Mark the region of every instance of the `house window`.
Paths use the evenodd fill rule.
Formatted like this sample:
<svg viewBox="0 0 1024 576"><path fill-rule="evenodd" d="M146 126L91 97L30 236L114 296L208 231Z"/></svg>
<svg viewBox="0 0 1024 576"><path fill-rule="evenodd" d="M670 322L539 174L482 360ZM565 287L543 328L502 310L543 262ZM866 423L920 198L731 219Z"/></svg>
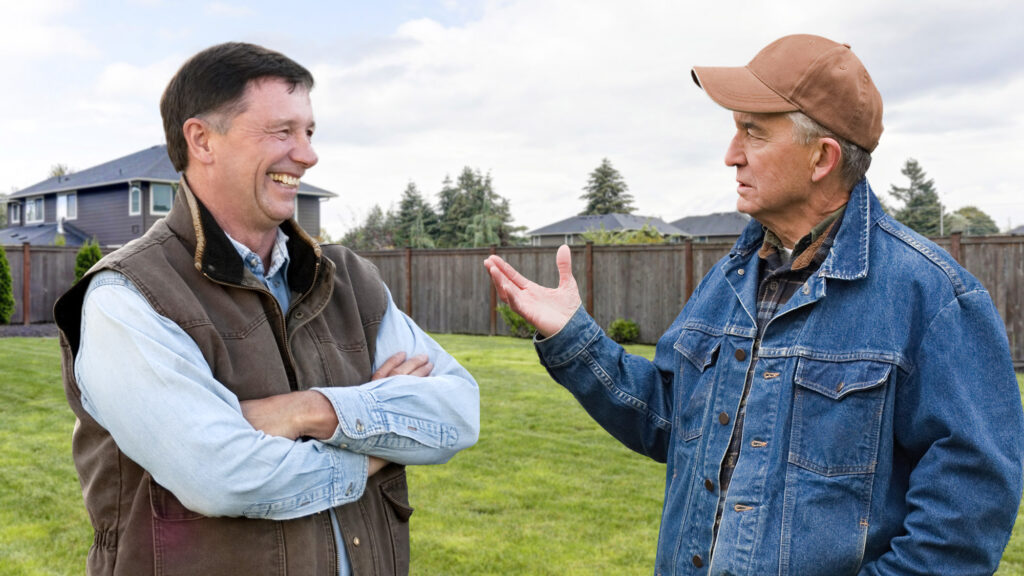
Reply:
<svg viewBox="0 0 1024 576"><path fill-rule="evenodd" d="M170 211L173 201L174 191L171 185L167 184L161 184L151 183L150 206L150 213L154 215L165 215Z"/></svg>
<svg viewBox="0 0 1024 576"><path fill-rule="evenodd" d="M44 200L42 196L38 196L36 197L27 199L25 205L25 224L42 223L44 220Z"/></svg>
<svg viewBox="0 0 1024 576"><path fill-rule="evenodd" d="M21 224L21 203L11 203L10 218L10 224Z"/></svg>
<svg viewBox="0 0 1024 576"><path fill-rule="evenodd" d="M57 221L77 219L77 192L64 193L57 196Z"/></svg>
<svg viewBox="0 0 1024 576"><path fill-rule="evenodd" d="M132 185L129 194L129 215L141 215L141 198L142 194L141 189L138 185Z"/></svg>

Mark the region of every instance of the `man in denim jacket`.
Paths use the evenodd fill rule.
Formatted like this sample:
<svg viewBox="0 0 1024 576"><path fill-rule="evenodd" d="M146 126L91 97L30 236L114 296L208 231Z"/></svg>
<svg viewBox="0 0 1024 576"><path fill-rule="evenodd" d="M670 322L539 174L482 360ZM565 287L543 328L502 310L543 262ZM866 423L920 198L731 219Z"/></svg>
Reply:
<svg viewBox="0 0 1024 576"><path fill-rule="evenodd" d="M985 288L941 249L886 215L864 177L882 130L882 101L867 72L849 47L817 36L799 35L777 39L743 68L693 68L693 79L716 102L733 112L736 130L726 152L725 164L736 169L738 209L754 217L729 254L712 268L657 346L654 362L630 355L608 338L582 307L565 245L558 251L559 287L548 290L529 281L496 256L485 262L501 298L538 328L537 349L543 364L608 432L632 449L667 464L666 492L656 565L656 574L814 575L871 574L981 574L995 571L1015 520L1022 488L1022 408L1003 325Z"/></svg>

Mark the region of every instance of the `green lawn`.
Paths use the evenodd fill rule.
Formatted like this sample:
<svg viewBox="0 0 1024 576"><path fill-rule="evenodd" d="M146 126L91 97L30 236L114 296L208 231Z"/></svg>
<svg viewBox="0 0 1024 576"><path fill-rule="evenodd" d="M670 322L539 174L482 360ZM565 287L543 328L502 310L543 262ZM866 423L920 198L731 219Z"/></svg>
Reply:
<svg viewBox="0 0 1024 576"><path fill-rule="evenodd" d="M595 575L647 575L652 572L663 489L664 467L624 449L597 427L566 392L551 381L539 365L528 340L442 335L436 338L474 374L481 386L483 426L479 443L444 466L410 468L411 500L417 509L412 518L414 575ZM0 496L0 575L81 574L91 535L70 456L70 437L73 421L60 384L58 345L54 339L0 339ZM1019 521L998 575L1024 574L1024 528ZM636 346L632 351L651 356L653 347Z"/></svg>

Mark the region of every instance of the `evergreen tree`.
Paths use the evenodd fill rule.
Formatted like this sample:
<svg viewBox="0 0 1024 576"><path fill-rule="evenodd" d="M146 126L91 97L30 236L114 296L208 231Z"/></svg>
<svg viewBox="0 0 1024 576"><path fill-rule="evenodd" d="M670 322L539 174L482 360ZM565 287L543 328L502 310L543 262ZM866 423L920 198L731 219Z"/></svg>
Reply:
<svg viewBox="0 0 1024 576"><path fill-rule="evenodd" d="M102 258L102 252L97 240L93 238L82 245L76 254L75 271L75 282L77 283L92 266Z"/></svg>
<svg viewBox="0 0 1024 576"><path fill-rule="evenodd" d="M951 216L956 216L962 218L963 222L962 226L954 227L947 222L946 229L947 233L950 232L960 231L966 235L978 235L995 234L999 233L999 228L990 216L975 206L965 206L955 211Z"/></svg>
<svg viewBox="0 0 1024 576"><path fill-rule="evenodd" d="M6 250L0 245L0 324L8 324L14 311L15 305L13 294L13 282L9 263L6 256Z"/></svg>
<svg viewBox="0 0 1024 576"><path fill-rule="evenodd" d="M513 226L508 200L494 192L491 174L484 176L480 171L465 167L454 185L447 176L439 196L439 217L440 221L437 245L441 247L471 247L495 244L505 246L524 242L520 234L525 228Z"/></svg>
<svg viewBox="0 0 1024 576"><path fill-rule="evenodd" d="M915 159L909 158L900 172L910 180L909 185L905 187L890 186L889 194L903 203L902 208L898 209L893 215L896 219L923 235L930 236L938 235L940 231L941 205L932 179L928 179L924 171Z"/></svg>
<svg viewBox="0 0 1024 576"><path fill-rule="evenodd" d="M374 205L363 224L349 231L342 238L341 243L353 250L380 250L394 248L394 231L397 225L397 218L390 209L386 214L379 205Z"/></svg>
<svg viewBox="0 0 1024 576"><path fill-rule="evenodd" d="M423 197L414 183L410 181L403 194L396 217L397 221L394 237L396 247L427 248L432 248L436 245L434 239L438 232L439 224L438 216L430 205Z"/></svg>
<svg viewBox="0 0 1024 576"><path fill-rule="evenodd" d="M633 196L627 193L628 187L620 173L613 167L608 159L604 158L599 166L590 175L587 185L583 189L585 193L579 197L587 201L586 209L579 215L594 215L618 213L630 214L636 211L632 204Z"/></svg>

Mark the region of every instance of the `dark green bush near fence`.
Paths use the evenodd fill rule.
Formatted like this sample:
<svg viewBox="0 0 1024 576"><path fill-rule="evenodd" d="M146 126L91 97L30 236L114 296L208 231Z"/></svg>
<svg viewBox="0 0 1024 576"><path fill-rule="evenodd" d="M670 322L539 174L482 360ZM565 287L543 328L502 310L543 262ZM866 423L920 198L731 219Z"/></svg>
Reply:
<svg viewBox="0 0 1024 576"><path fill-rule="evenodd" d="M77 283L92 266L102 258L102 253L99 245L95 238L83 244L76 255L75 272L75 282Z"/></svg>
<svg viewBox="0 0 1024 576"><path fill-rule="evenodd" d="M639 337L639 328L636 322L626 319L618 318L611 322L607 331L608 336L618 343L631 343L636 342Z"/></svg>
<svg viewBox="0 0 1024 576"><path fill-rule="evenodd" d="M13 296L13 286L9 263L6 256L6 251L0 246L0 324L5 324L9 323L14 311L15 303Z"/></svg>
<svg viewBox="0 0 1024 576"><path fill-rule="evenodd" d="M532 338L536 330L532 325L514 311L506 304L499 304L497 309L502 318L509 330L511 335L522 338Z"/></svg>

